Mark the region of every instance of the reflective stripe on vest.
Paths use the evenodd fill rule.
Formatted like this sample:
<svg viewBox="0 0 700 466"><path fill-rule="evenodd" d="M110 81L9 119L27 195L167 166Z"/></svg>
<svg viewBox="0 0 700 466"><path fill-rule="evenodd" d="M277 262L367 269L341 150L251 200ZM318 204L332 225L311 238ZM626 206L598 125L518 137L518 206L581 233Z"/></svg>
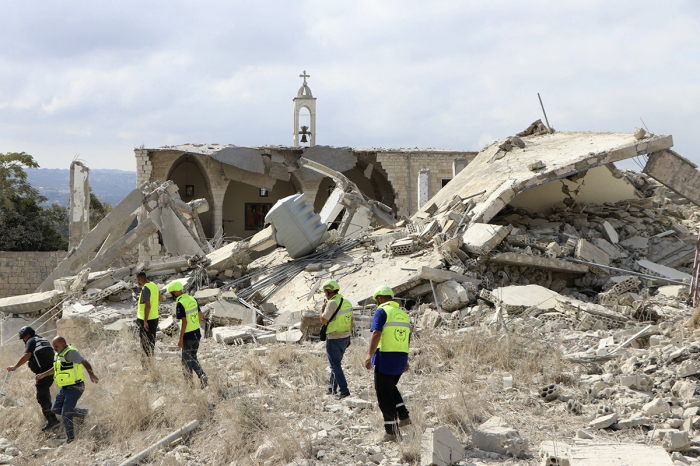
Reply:
<svg viewBox="0 0 700 466"><path fill-rule="evenodd" d="M329 322L326 330L327 334L332 333L342 333L351 331L352 325L352 305L348 300L343 298L341 294L335 294L330 301L336 302L336 305L340 307L334 318Z"/></svg>
<svg viewBox="0 0 700 466"><path fill-rule="evenodd" d="M155 319L159 317L158 309L159 301L159 291L158 286L151 282L147 282L143 287L138 300L138 310L137 317L143 320L145 315L145 303L141 303L141 296L143 292L143 288L148 288L150 291L150 303L149 320Z"/></svg>
<svg viewBox="0 0 700 466"><path fill-rule="evenodd" d="M408 314L401 310L397 302L391 301L378 306L386 312L387 316L387 320L383 327L380 341L378 346L378 350L384 352L398 352L409 353L410 321Z"/></svg>
<svg viewBox="0 0 700 466"><path fill-rule="evenodd" d="M43 350L50 348L53 350L50 343L45 338L38 336L34 336L35 344L35 348L33 351L33 356L35 361L38 368L42 367L37 355L37 352Z"/></svg>
<svg viewBox="0 0 700 466"><path fill-rule="evenodd" d="M198 305L196 299L185 293L184 293L177 297L176 302L182 305L185 311L185 316L187 324L186 326L185 333L195 331L200 328ZM182 325L181 321L179 325Z"/></svg>
<svg viewBox="0 0 700 466"><path fill-rule="evenodd" d="M83 365L69 362L65 359L65 356L69 351L77 349L72 345L68 345L65 349L56 355L54 361L54 380L59 387L74 385L78 383L83 382L84 378L83 373Z"/></svg>

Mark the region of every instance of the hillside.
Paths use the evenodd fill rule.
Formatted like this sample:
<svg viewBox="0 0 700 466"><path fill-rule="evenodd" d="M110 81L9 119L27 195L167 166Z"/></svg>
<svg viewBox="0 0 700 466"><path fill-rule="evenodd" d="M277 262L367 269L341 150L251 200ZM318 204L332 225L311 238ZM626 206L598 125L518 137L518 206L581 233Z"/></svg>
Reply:
<svg viewBox="0 0 700 466"><path fill-rule="evenodd" d="M120 202L124 197L136 187L136 171L127 171L112 169L91 169L89 175L90 186L93 192L101 202L105 202L114 206ZM69 206L69 191L70 169L53 169L42 168L27 170L29 183L48 199L46 206L55 203L65 206Z"/></svg>

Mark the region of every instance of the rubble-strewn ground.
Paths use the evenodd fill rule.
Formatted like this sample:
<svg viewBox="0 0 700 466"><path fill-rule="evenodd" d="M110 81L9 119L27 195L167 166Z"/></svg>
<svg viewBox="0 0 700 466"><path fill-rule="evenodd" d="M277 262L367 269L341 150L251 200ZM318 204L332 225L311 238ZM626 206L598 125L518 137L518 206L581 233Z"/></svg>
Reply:
<svg viewBox="0 0 700 466"><path fill-rule="evenodd" d="M58 318L57 331L85 344L78 345L96 369L100 384L89 384L80 405L91 409L73 444L63 445L61 431L43 434L30 371L22 368L9 388L0 420L0 464L119 464L194 419L201 423L191 434L151 455L150 464L363 465L428 464L425 436L454 434L459 442L450 449L461 465L511 465L650 464L699 464L700 395L696 395L700 371L700 312L691 308L700 209L642 173L614 171L614 180L633 185L637 198L597 205L577 202L571 183L583 183L584 171L569 176L561 188L568 197L545 214L503 204L513 193L489 200L484 191L463 198L454 194L464 187L452 182L414 217L351 239L341 238L337 230L311 254L292 261L284 248L268 251L275 234L269 227L250 240L226 245L207 255L174 257L106 271L88 271L57 280L60 293L28 299L44 320ZM401 443L382 443L383 423L372 385L372 373L364 369L373 304L368 299L377 285L390 285L412 321L410 368L399 383L414 424L403 430ZM188 386L182 375L169 296L162 304L156 358L144 368L134 327L134 274L145 269L163 291L168 282L180 278L199 300L211 326L198 354L210 381L206 389ZM324 343L318 341L319 284L330 277L340 281L341 293L355 305L355 337L343 361L352 396L340 401L325 395L329 372ZM484 166L504 157L525 157L517 150L536 147L537 136L521 135L482 153ZM12 365L21 354L21 346L5 345L0 353L1 364ZM521 160L523 178L544 167L544 162L530 166ZM609 456L601 463L580 461L597 454ZM474 222L475 211L492 223ZM637 136L616 135L615 139L638 140ZM252 261L251 251L268 253Z"/></svg>

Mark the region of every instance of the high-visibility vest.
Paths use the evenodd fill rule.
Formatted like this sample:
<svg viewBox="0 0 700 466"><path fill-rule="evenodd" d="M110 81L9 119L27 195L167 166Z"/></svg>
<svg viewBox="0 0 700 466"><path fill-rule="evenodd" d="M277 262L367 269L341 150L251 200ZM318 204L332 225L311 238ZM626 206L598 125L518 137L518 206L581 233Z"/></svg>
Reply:
<svg viewBox="0 0 700 466"><path fill-rule="evenodd" d="M351 331L352 325L352 305L348 300L343 298L340 294L336 294L330 299L339 307L335 316L328 324L326 331L327 334L332 333L342 333Z"/></svg>
<svg viewBox="0 0 700 466"><path fill-rule="evenodd" d="M151 282L147 282L142 288L147 288L150 290L150 303L149 320L155 319L159 317L158 309L159 303L159 291L158 286ZM142 320L144 320L145 314L145 303L141 303L141 296L143 292L143 289L139 295L138 304L138 310L137 317Z"/></svg>
<svg viewBox="0 0 700 466"><path fill-rule="evenodd" d="M69 362L65 359L65 356L69 351L77 349L72 345L68 345L65 349L56 355L54 361L54 380L59 387L74 385L84 381L83 369L83 365L75 363Z"/></svg>
<svg viewBox="0 0 700 466"><path fill-rule="evenodd" d="M382 352L398 352L409 353L410 321L408 314L400 309L398 303L390 301L378 307L385 311L387 315L387 320L383 327L380 341L377 349Z"/></svg>
<svg viewBox="0 0 700 466"><path fill-rule="evenodd" d="M196 299L185 293L184 293L177 297L176 302L177 303L182 305L185 311L186 325L185 333L194 331L200 328L198 305Z"/></svg>

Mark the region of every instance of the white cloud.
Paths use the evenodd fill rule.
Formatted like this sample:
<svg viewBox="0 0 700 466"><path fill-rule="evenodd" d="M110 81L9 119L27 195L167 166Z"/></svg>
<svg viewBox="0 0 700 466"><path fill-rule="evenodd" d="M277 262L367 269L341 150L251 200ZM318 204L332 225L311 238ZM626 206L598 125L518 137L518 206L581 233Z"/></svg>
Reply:
<svg viewBox="0 0 700 466"><path fill-rule="evenodd" d="M133 147L143 144L150 147L185 142L233 143L243 145L291 143L291 101L302 81L297 77L304 68L311 76L309 83L318 101L318 143L331 145L429 147L475 150L521 130L542 116L536 94L540 91L552 125L559 130L630 131L641 124L639 116L657 133L673 133L677 151L699 163L692 143L698 122L700 66L700 32L696 27L700 6L688 0L662 6L649 0L634 2L577 2L437 1L428 3L411 0L336 2L312 0L296 3L269 0L257 2L188 1L99 3L80 1L65 5L45 5L32 0L0 6L6 24L0 35L0 135L0 152L23 150L33 153L44 167L67 167L78 152L91 167L125 168L134 164Z"/></svg>

